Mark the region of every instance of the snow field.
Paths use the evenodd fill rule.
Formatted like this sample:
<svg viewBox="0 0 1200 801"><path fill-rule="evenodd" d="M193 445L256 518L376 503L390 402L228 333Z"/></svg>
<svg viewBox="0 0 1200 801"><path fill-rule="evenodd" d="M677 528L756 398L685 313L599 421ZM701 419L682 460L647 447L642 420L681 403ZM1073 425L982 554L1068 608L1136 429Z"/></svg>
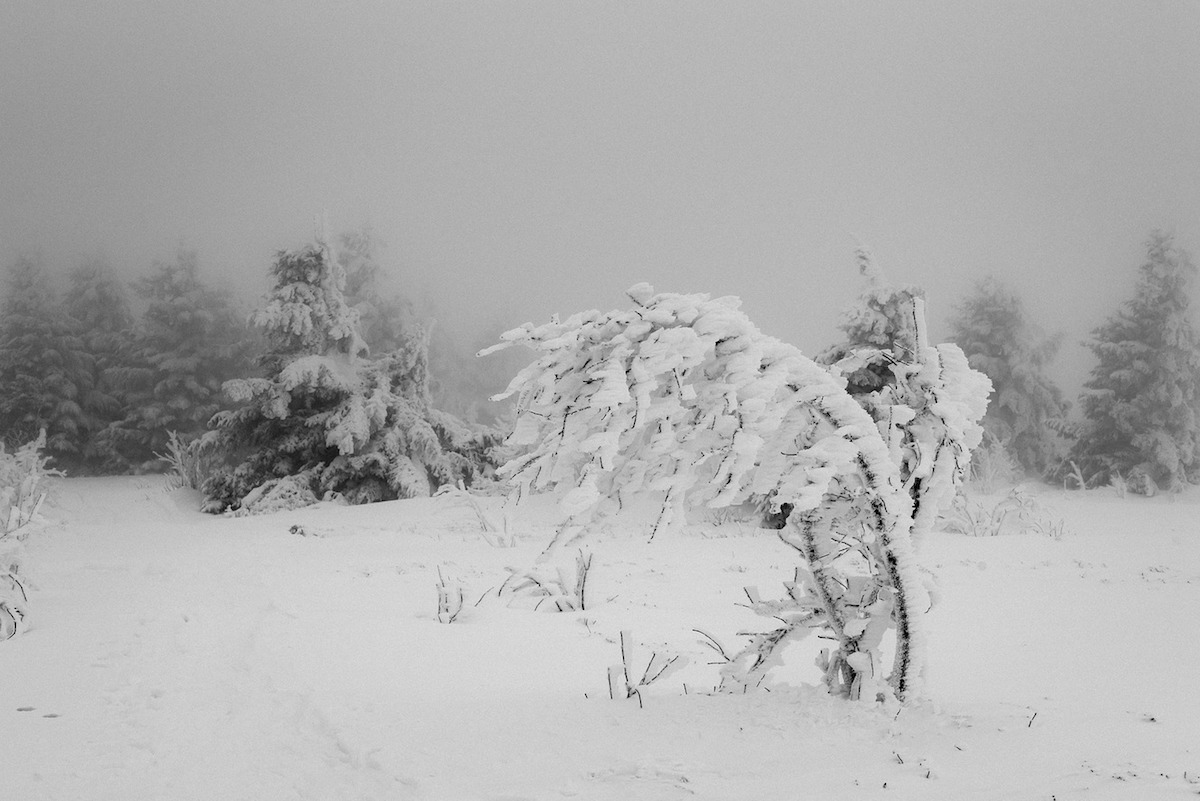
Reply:
<svg viewBox="0 0 1200 801"><path fill-rule="evenodd" d="M0 799L757 799L818 797L927 799L1176 798L1195 796L1200 778L1200 641L1195 620L1200 604L1200 497L1148 499L1043 491L1038 500L1068 524L1062 540L1032 535L973 538L934 532L919 559L938 576L939 603L930 614L928 701L900 709L829 699L820 688L781 685L744 696L705 695L718 680L712 652L691 629L704 628L735 651L738 631L762 629L767 622L740 605L746 584L773 598L796 566L792 549L746 523L698 523L646 543L652 513L622 516L594 537L585 611L539 613L495 595L509 568L529 567L551 536L551 507L536 502L513 525L515 548L489 545L470 507L452 497L351 507L325 506L252 518L217 518L194 512L196 496L144 477L60 480L45 512L50 525L29 537L25 569L31 584L31 629L0 646L0 733L12 758L0 773ZM605 671L619 662L619 631L633 634L635 669L656 652L688 658L687 666L643 690L644 700L609 701ZM464 586L465 612L450 626L436 622L438 567L447 581ZM774 678L813 681L809 638ZM498 522L498 500L482 499L482 507Z"/></svg>

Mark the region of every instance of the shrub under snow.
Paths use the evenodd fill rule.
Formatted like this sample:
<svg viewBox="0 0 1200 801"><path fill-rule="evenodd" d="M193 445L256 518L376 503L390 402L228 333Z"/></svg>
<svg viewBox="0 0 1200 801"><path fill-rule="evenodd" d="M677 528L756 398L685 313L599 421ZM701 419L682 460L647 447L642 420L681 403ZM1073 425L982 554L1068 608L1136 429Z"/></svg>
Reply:
<svg viewBox="0 0 1200 801"><path fill-rule="evenodd" d="M798 349L761 333L740 310L738 298L656 293L642 283L628 290L635 307L606 313L591 311L536 327L531 324L507 332L492 350L522 343L541 354L498 398L518 394L516 427L509 442L526 450L501 468L517 499L532 492L558 490L565 521L548 549L549 554L576 540L599 518L619 508L633 493L658 492L663 502L654 530L683 523L687 507L721 508L765 499L786 521L778 536L801 555L804 565L786 600L771 603L769 613L785 626L757 639L729 668L743 684L773 664L783 644L820 628L837 644L822 662L830 690L851 697L910 696L921 674L921 617L928 604L912 545L914 498L936 505L959 478L982 411L976 377L954 346L919 349L919 359L897 367L898 383L878 393L875 418L846 391L845 379L804 356ZM885 630L895 626L897 646L890 677L886 677L879 647ZM924 332L920 302L912 306L913 322ZM917 509L918 519L925 523L928 510Z"/></svg>
<svg viewBox="0 0 1200 801"><path fill-rule="evenodd" d="M25 617L27 600L23 584L19 575L21 551L26 527L37 519L38 512L46 494L41 482L46 476L58 473L47 468L48 457L44 455L46 436L44 430L37 438L9 454L0 442L0 640L10 638L20 631Z"/></svg>

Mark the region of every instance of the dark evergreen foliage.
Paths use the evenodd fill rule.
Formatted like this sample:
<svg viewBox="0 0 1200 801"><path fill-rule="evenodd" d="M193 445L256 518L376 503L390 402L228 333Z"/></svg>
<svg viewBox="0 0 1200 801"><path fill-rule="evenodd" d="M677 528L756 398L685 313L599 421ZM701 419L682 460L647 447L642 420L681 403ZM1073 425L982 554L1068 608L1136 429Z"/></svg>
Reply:
<svg viewBox="0 0 1200 801"><path fill-rule="evenodd" d="M151 274L135 283L135 291L147 306L120 365L105 372L126 398L127 413L106 430L103 444L130 470L161 468L157 455L166 451L170 431L188 439L204 432L210 419L225 403L220 389L225 380L247 373L249 352L254 340L227 293L209 288L200 278L196 252L180 249L174 261L157 263Z"/></svg>
<svg viewBox="0 0 1200 801"><path fill-rule="evenodd" d="M1045 372L1058 350L1062 339L1042 337L1028 320L1022 300L1012 289L994 277L987 277L976 284L972 293L958 305L950 322L951 338L967 355L971 366L987 375L992 381L993 391L983 423L985 429L1026 471L1043 476L1061 462L1061 441L1058 435L1069 407L1059 388Z"/></svg>
<svg viewBox="0 0 1200 801"><path fill-rule="evenodd" d="M911 361L916 358L917 333L913 308L914 299L924 299L924 291L913 285L893 285L887 282L869 250L860 247L855 253L865 284L854 306L844 312L839 326L845 336L845 341L829 348L817 358L818 363L833 366L854 355L859 364L844 373L847 383L847 391L852 395L861 398L896 383L892 367L897 361Z"/></svg>
<svg viewBox="0 0 1200 801"><path fill-rule="evenodd" d="M1097 359L1080 401L1085 419L1071 454L1084 473L1100 480L1123 476L1132 488L1152 492L1155 488L1176 489L1200 477L1200 427L1196 418L1200 401L1200 353L1190 307L1190 287L1197 270L1189 255L1174 244L1172 235L1156 230L1147 241L1147 259L1139 269L1135 295L1095 331L1087 344Z"/></svg>
<svg viewBox="0 0 1200 801"><path fill-rule="evenodd" d="M417 327L401 334L396 350L371 360L358 328L360 315L345 299L345 271L324 242L297 252L280 252L272 269L274 284L265 306L252 317L264 336L267 348L259 361L266 377L234 380L226 383L226 393L241 406L216 416L216 430L207 438L211 446L232 455L234 466L218 471L204 486L209 509L267 510L336 495L355 503L425 495L444 483L471 483L478 473L494 466L488 451L495 440L432 408L429 401L428 342L426 333Z"/></svg>
<svg viewBox="0 0 1200 801"><path fill-rule="evenodd" d="M106 445L105 428L125 416L126 400L117 379L130 353L133 331L133 319L125 286L114 276L110 267L102 260L92 259L71 272L64 300L66 311L74 322L84 347L90 358L91 377L88 391L81 398L83 436L77 471L89 473L100 473L121 470L121 460Z"/></svg>
<svg viewBox="0 0 1200 801"><path fill-rule="evenodd" d="M83 402L94 389L94 366L73 320L66 314L39 261L23 256L10 267L0 322L0 430L6 443L13 448L37 438L41 429L46 431L45 450L57 468L71 468L80 457L86 430Z"/></svg>

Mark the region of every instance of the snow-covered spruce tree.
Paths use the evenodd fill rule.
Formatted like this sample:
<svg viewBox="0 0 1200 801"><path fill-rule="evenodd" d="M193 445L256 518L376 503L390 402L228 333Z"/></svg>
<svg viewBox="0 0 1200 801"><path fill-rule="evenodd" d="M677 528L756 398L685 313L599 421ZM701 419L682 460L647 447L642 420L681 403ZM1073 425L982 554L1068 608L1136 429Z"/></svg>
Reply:
<svg viewBox="0 0 1200 801"><path fill-rule="evenodd" d="M983 421L984 429L1011 454L1026 471L1042 477L1063 458L1059 436L1069 405L1063 398L1061 390L1044 371L1057 352L1062 339L1042 337L1028 320L1022 300L1012 289L994 277L987 277L976 284L971 293L959 304L950 322L951 338L966 354L972 367L988 376L993 386L993 394Z"/></svg>
<svg viewBox="0 0 1200 801"><path fill-rule="evenodd" d="M10 269L0 319L0 435L13 448L36 438L43 429L46 433L46 452L60 465L69 465L81 450L85 415L79 401L92 390L93 374L91 360L73 322L66 313L49 282L39 261L23 256Z"/></svg>
<svg viewBox="0 0 1200 801"><path fill-rule="evenodd" d="M360 334L372 354L388 353L403 348L408 342L409 333L419 327L412 305L396 293L386 295L381 276L382 269L377 259L378 244L370 228L366 227L359 230L340 234L336 251L338 261L345 273L346 279L344 295L347 303L358 314Z"/></svg>
<svg viewBox="0 0 1200 801"><path fill-rule="evenodd" d="M147 305L123 360L104 374L126 401L126 414L108 427L100 438L100 447L120 461L125 471L163 469L159 455L167 451L171 431L188 440L205 432L210 418L225 405L220 391L224 381L246 373L251 335L227 294L208 286L200 276L196 252L180 248L174 261L157 263L150 275L136 282L135 291Z"/></svg>
<svg viewBox="0 0 1200 801"><path fill-rule="evenodd" d="M265 377L231 380L224 390L240 407L216 415L208 444L234 456L235 466L218 472L203 485L210 510L260 511L309 503L335 494L355 503L426 495L444 483L471 483L477 472L487 468L487 450L492 443L455 419L432 408L428 401L427 338L420 328L407 333L399 349L372 360L358 329L357 313L345 302L343 270L326 241L295 252L280 252L272 269L275 284L264 307L251 318L268 343L260 362Z"/></svg>
<svg viewBox="0 0 1200 801"><path fill-rule="evenodd" d="M476 333L468 346L461 330L438 322L437 303L426 294L416 302L388 288L384 269L379 260L380 245L369 226L339 235L336 251L338 260L346 274L345 300L359 315L359 329L372 354L389 353L406 347L412 332L424 328L428 339L429 391L433 406L473 425L479 424L505 426L498 420L510 411L510 405L490 403L490 398L516 372L528 362L516 351L481 363L473 358L477 351L495 341L495 335L505 328L498 323L487 327L492 333Z"/></svg>
<svg viewBox="0 0 1200 801"><path fill-rule="evenodd" d="M103 433L108 426L124 416L125 398L116 380L130 355L133 331L133 319L124 285L114 277L110 267L102 260L92 259L71 272L64 300L66 311L75 324L84 348L90 359L91 379L79 402L83 414L81 448L73 472L97 473L121 469L121 458L107 447Z"/></svg>
<svg viewBox="0 0 1200 801"><path fill-rule="evenodd" d="M1190 310L1190 286L1197 270L1187 253L1174 245L1172 235L1156 230L1147 241L1147 260L1140 267L1135 295L1094 332L1088 345L1098 360L1080 398L1084 419L1071 455L1086 475L1096 475L1101 479L1123 475L1133 488L1152 493L1155 488L1176 489L1200 478L1200 349Z"/></svg>
<svg viewBox="0 0 1200 801"><path fill-rule="evenodd" d="M654 530L681 523L687 506L723 507L770 497L776 510L792 507L778 536L804 559L799 582L771 611L785 626L755 639L733 666L734 680L747 683L778 660L783 644L823 628L838 647L824 658L825 680L832 692L856 698L892 693L902 700L917 691L923 658L921 617L928 603L911 547L912 501L901 480L898 448L834 375L789 345L762 334L739 310L738 299L656 293L645 283L628 290L635 308L603 314L593 311L538 327L529 324L505 333L496 349L523 343L541 356L513 379L505 395L519 393L516 428L510 442L528 449L501 468L517 499L533 492L559 489L565 520L546 554L552 554L585 533L589 526L636 493L659 492L664 501ZM880 647L885 630L896 627L896 652L890 677L885 679ZM944 386L958 375L946 371ZM902 425L898 406L892 420Z"/></svg>

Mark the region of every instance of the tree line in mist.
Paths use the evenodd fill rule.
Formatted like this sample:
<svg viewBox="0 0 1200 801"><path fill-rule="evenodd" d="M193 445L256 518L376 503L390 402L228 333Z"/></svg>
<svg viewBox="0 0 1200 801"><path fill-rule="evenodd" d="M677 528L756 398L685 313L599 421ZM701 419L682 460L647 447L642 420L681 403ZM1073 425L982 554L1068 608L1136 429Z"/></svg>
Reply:
<svg viewBox="0 0 1200 801"><path fill-rule="evenodd" d="M998 455L1015 461L1016 471L1078 488L1111 484L1145 494L1177 489L1200 478L1200 352L1190 306L1196 268L1188 253L1175 245L1172 235L1156 230L1147 239L1145 261L1134 270L1133 292L1084 342L1096 360L1076 405L1067 400L1047 370L1060 345L1061 337L1045 337L1027 317L1020 295L994 278L983 279L958 305L951 323L951 337L968 355L971 365L988 375L994 387L984 424L987 435L982 459Z"/></svg>
<svg viewBox="0 0 1200 801"><path fill-rule="evenodd" d="M243 382L266 377L272 368L272 331L259 310L252 315L229 294L206 283L195 252L180 249L173 259L155 263L147 275L126 284L102 261L89 261L70 272L60 291L38 258L21 257L8 267L0 320L0 438L10 450L46 431L46 450L56 466L72 474L130 473L165 469L169 448L197 439L251 401ZM956 303L949 336L994 386L984 424L987 435L975 462L1008 462L1015 473L1080 487L1114 483L1146 494L1200 480L1200 357L1189 304L1196 267L1168 234L1153 232L1147 241L1145 262L1131 270L1133 293L1086 340L1096 362L1077 404L1066 398L1049 371L1062 339L1046 336L1028 317L1020 294L995 277L985 278ZM520 356L479 360L455 343L455 332L431 330L406 297L385 293L369 232L344 233L324 258L335 260L346 308L353 311L356 334L373 360L419 351L423 403L467 422L492 426L494 438L508 433L487 397L505 386L520 364ZM883 314L871 325L871 292L865 292L842 326L872 332L865 342L886 350L897 344ZM849 377L870 391L871 375ZM325 319L295 325L345 325ZM277 278L284 252L270 268ZM294 303L274 294L267 303ZM903 287L911 295L923 294L919 287ZM836 360L831 348L821 359Z"/></svg>
<svg viewBox="0 0 1200 801"><path fill-rule="evenodd" d="M205 433L215 413L237 406L222 389L227 381L261 375L267 344L263 331L251 323L251 304L208 282L197 251L180 248L172 258L155 262L146 274L132 281L121 280L108 262L89 259L62 277L35 256L21 256L8 266L0 297L0 442L10 451L46 431L46 450L54 466L74 476L164 471L172 436L185 443ZM373 355L392 353L416 331L423 331L431 378L428 389L434 404L473 423L492 424L506 409L488 401L522 364L518 359L476 360L473 352L491 340L463 343L467 337L426 320L411 300L386 287L369 230L340 235L335 256L344 275L346 300L355 313L362 338Z"/></svg>

